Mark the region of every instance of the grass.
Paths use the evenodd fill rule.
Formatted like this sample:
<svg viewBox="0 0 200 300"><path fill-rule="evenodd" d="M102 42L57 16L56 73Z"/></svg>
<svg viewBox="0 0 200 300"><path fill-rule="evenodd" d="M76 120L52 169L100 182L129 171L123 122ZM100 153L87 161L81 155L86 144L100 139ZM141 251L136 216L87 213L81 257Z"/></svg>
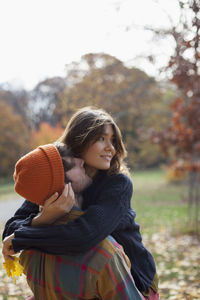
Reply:
<svg viewBox="0 0 200 300"><path fill-rule="evenodd" d="M184 185L176 184L169 184L166 180L164 171L160 170L150 170L148 171L140 171L132 173L132 176L134 188L134 192L132 200L132 206L136 211L137 215L136 220L141 226L141 232L151 234L155 232L159 229L167 229L174 232L182 231L185 224L187 220L187 205L185 201L187 193L187 187Z"/></svg>

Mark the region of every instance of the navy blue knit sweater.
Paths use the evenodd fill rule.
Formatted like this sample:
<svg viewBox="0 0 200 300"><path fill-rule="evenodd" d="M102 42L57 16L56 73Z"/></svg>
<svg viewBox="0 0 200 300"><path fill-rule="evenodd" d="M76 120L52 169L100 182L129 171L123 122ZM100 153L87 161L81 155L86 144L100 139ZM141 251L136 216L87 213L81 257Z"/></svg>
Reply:
<svg viewBox="0 0 200 300"><path fill-rule="evenodd" d="M148 250L144 247L139 230L139 226L135 221L136 212L131 208L131 199L133 190L131 181L127 176L122 173L108 176L105 171L99 171L92 184L83 192L83 206L84 214L73 222L66 225L31 227L31 222L33 217L38 214L38 206L26 200L11 219L6 224L3 234L3 238L15 232L15 237L13 240L13 247L16 252L23 249L35 248L45 252L56 254L77 253L84 252L89 250L109 235L111 234L123 247L131 262L131 271L137 287L141 291L147 291L151 285L156 271L155 264L152 256Z"/></svg>

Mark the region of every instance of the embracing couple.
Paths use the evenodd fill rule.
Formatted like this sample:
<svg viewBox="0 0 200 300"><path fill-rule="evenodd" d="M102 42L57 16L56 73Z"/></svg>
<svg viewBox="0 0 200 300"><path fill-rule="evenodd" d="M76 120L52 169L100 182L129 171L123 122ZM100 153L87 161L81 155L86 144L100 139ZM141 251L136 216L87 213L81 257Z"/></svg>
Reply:
<svg viewBox="0 0 200 300"><path fill-rule="evenodd" d="M143 244L138 225L135 221L136 212L131 208L131 201L133 189L128 170L124 162L126 152L119 129L111 116L103 110L86 107L79 110L73 115L60 139L56 143L41 146L22 157L16 164L14 173L15 187L16 192L27 199L6 224L3 234L3 254L6 259L12 259L13 255L21 251L20 262L23 266L27 281L33 293L32 299L44 299L48 300L65 299L105 299L116 300L120 299L137 300L144 299L155 300L160 299L157 292L158 282L155 264L152 256Z"/></svg>

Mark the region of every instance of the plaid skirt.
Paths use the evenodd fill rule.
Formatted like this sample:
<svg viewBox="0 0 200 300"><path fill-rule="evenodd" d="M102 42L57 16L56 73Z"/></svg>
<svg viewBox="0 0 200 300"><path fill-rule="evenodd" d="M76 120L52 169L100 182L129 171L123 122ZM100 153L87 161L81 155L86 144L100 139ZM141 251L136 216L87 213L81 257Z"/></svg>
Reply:
<svg viewBox="0 0 200 300"><path fill-rule="evenodd" d="M90 282L90 275L92 281L96 277L92 275L96 271L91 268L89 271L86 265L83 271L84 265L82 261L81 262L83 256L79 255L73 256L73 259L70 259L70 256L60 255L53 255L34 250L24 250L20 256L20 262L24 268L24 273L26 276L27 282L32 291L34 295L34 299L41 300L56 300L60 299L64 300L79 299L99 299L99 297L94 297L90 292L90 284L94 284L94 282Z"/></svg>
<svg viewBox="0 0 200 300"><path fill-rule="evenodd" d="M98 265L98 259L102 261L102 256L97 257L95 247L86 254L74 255L54 255L35 250L24 250L20 256L20 262L24 268L24 273L26 276L27 282L33 293L36 300L53 300L90 299L95 300L100 298L98 297L94 297L94 292L91 296L91 285L95 286L97 282L94 282L99 274L96 268ZM56 221L54 225L65 224L73 221L84 213L83 212L75 208L63 217Z"/></svg>

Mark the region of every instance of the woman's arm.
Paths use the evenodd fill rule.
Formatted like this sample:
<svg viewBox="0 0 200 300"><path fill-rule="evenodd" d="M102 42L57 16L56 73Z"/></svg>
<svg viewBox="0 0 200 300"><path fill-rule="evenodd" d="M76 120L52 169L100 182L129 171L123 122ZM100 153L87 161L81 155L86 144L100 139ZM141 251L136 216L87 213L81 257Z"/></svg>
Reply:
<svg viewBox="0 0 200 300"><path fill-rule="evenodd" d="M130 206L130 202L132 195L132 182L125 174L117 174L109 177L109 179L101 186L101 190L98 194L98 199L95 199L95 204L88 207L87 211L78 219L66 225L49 226L41 227L32 227L22 224L15 232L15 237L13 240L13 247L16 252L22 249L33 248L37 248L43 251L58 254L64 254L68 252L77 253L89 250L105 238L115 230L120 222L122 217Z"/></svg>

